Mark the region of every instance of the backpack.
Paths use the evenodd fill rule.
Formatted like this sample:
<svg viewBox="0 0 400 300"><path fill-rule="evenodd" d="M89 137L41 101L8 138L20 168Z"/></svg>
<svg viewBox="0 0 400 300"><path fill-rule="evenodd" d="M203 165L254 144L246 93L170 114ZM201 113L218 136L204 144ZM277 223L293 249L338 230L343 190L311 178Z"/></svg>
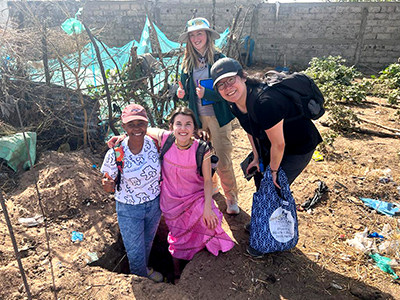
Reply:
<svg viewBox="0 0 400 300"><path fill-rule="evenodd" d="M325 113L324 104L324 97L318 87L313 80L313 79L302 73L294 73L290 75L274 71L269 71L265 74L266 80L266 84L259 93L256 99L258 99L263 93L263 92L269 88L273 88L277 90L287 97L292 100L300 114L295 117L284 120L286 121L292 121L303 117L308 119L317 120Z"/></svg>
<svg viewBox="0 0 400 300"><path fill-rule="evenodd" d="M211 146L209 143L205 141L200 139L198 148L196 152L196 159L197 171L199 175L203 177L202 170L202 165L204 158L205 153L211 150ZM170 148L175 141L175 136L172 134L170 134L161 149L160 156L160 164L162 164L163 158L165 154ZM216 155L212 154L211 159L212 173L211 175L213 176L216 170L219 158Z"/></svg>
<svg viewBox="0 0 400 300"><path fill-rule="evenodd" d="M118 171L117 178L116 176L115 183L118 191L120 191L121 175L123 171L124 163L124 152L122 147L121 144L119 144L113 148L115 157L115 159Z"/></svg>
<svg viewBox="0 0 400 300"><path fill-rule="evenodd" d="M123 171L124 163L124 153L123 148L121 144L118 144L113 148L115 157L115 161L117 166L118 172L115 182L118 191L122 190L121 189L120 186L121 180L121 176ZM148 135L154 142L156 147L159 152L160 150L160 148L156 139Z"/></svg>

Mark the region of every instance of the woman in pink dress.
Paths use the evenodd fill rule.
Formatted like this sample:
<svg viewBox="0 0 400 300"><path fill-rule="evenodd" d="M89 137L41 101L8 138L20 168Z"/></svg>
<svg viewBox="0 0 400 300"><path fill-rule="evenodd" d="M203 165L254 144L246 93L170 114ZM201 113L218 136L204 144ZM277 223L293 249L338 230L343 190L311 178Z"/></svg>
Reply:
<svg viewBox="0 0 400 300"><path fill-rule="evenodd" d="M198 128L193 111L186 107L180 107L172 113L170 120L170 131L148 128L148 134L158 139L162 148L171 132L175 138L175 142L165 154L162 163L162 176L160 206L169 230L168 239L169 249L174 261L176 283L179 279L181 271L179 267L180 260L191 260L195 254L205 248L214 255L218 255L219 251L226 252L233 247L234 243L221 227L221 223L223 215L216 206L212 198L211 151L205 154L202 166L202 176L197 172L196 151L200 142L193 137Z"/></svg>

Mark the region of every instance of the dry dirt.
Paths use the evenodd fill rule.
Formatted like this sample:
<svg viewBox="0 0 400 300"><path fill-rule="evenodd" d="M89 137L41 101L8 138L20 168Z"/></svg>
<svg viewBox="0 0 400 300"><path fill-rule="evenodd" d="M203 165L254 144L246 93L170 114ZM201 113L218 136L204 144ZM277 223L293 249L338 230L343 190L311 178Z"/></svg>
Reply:
<svg viewBox="0 0 400 300"><path fill-rule="evenodd" d="M99 166L103 156L81 151L68 153L48 152L41 155L35 168L22 174L17 190L4 195L33 299L133 299L400 299L400 285L387 274L377 268L371 259L345 242L366 227L372 232L379 232L386 222L396 229L398 217L390 217L379 214L363 205L357 197L380 198L384 200L398 203L400 196L396 188L400 182L400 141L398 137L383 129L363 123L362 128L388 133L383 136L357 133L339 137L320 162L312 161L291 187L298 205L314 195L318 180L323 180L330 189L312 211L298 213L300 237L297 247L291 251L271 254L262 259L253 259L244 254L249 240L242 225L250 220L253 184L242 178L239 163L250 150L245 134L236 123L233 132L234 151L233 156L239 187L239 202L242 212L236 217L225 215L223 226L237 243L233 249L216 257L205 251L199 252L183 271L181 281L176 285L171 284L172 264L166 248L166 224L161 223L151 258L151 265L165 274L166 283L156 284L147 279L127 274L127 265L119 237L113 199L102 191L100 184L101 175L93 165ZM26 295L4 216L0 216L0 299L25 299ZM369 98L374 103L355 108L360 116L389 127L400 129L400 125L395 115L396 110L383 105L383 100ZM46 213L51 253L49 257L44 224L28 228L17 222L20 217L31 217L40 212L35 184L35 174L41 199ZM389 167L393 180L380 184L379 179ZM71 242L72 231L82 232L84 236L81 242ZM224 197L218 194L215 199L221 210L225 210ZM99 260L90 263L93 252L97 254ZM328 129L318 124L321 132Z"/></svg>

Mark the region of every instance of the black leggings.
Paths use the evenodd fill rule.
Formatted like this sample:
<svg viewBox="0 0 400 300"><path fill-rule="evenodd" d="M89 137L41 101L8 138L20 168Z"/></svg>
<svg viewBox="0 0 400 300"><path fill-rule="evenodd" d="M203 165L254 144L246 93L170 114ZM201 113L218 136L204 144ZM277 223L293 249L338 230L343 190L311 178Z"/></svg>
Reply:
<svg viewBox="0 0 400 300"><path fill-rule="evenodd" d="M280 166L284 171L288 179L289 185L291 185L294 180L298 177L308 164L310 161L315 150L308 152L310 153L299 155L284 155L282 160ZM263 176L261 173L257 172L254 177L254 179L257 191L258 191ZM263 161L268 161L268 166L269 162L269 157Z"/></svg>

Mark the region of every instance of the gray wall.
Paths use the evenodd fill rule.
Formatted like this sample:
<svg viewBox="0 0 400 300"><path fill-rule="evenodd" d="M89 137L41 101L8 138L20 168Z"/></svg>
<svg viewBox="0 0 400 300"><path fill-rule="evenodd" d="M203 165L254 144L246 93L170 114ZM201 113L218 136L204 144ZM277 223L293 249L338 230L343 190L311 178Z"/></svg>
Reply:
<svg viewBox="0 0 400 300"><path fill-rule="evenodd" d="M193 9L197 10L196 15L205 17L214 23L216 29L221 32L231 25L236 13L236 7L242 5L243 9L238 21L238 28L243 28L242 36L250 34L256 42L253 58L264 65L279 66L287 65L295 69L305 68L312 57L316 56L341 55L348 60L349 64L354 64L365 70L380 70L400 57L400 3L290 3L276 4L260 3L254 0L245 1L241 0L140 0L136 1L90 1L85 3L83 17L85 22L96 28L103 27L102 40L111 46L120 46L133 39L139 40L146 14L146 8L159 27L170 39L175 41L184 28L186 21L193 16ZM245 21L246 10L248 13Z"/></svg>

